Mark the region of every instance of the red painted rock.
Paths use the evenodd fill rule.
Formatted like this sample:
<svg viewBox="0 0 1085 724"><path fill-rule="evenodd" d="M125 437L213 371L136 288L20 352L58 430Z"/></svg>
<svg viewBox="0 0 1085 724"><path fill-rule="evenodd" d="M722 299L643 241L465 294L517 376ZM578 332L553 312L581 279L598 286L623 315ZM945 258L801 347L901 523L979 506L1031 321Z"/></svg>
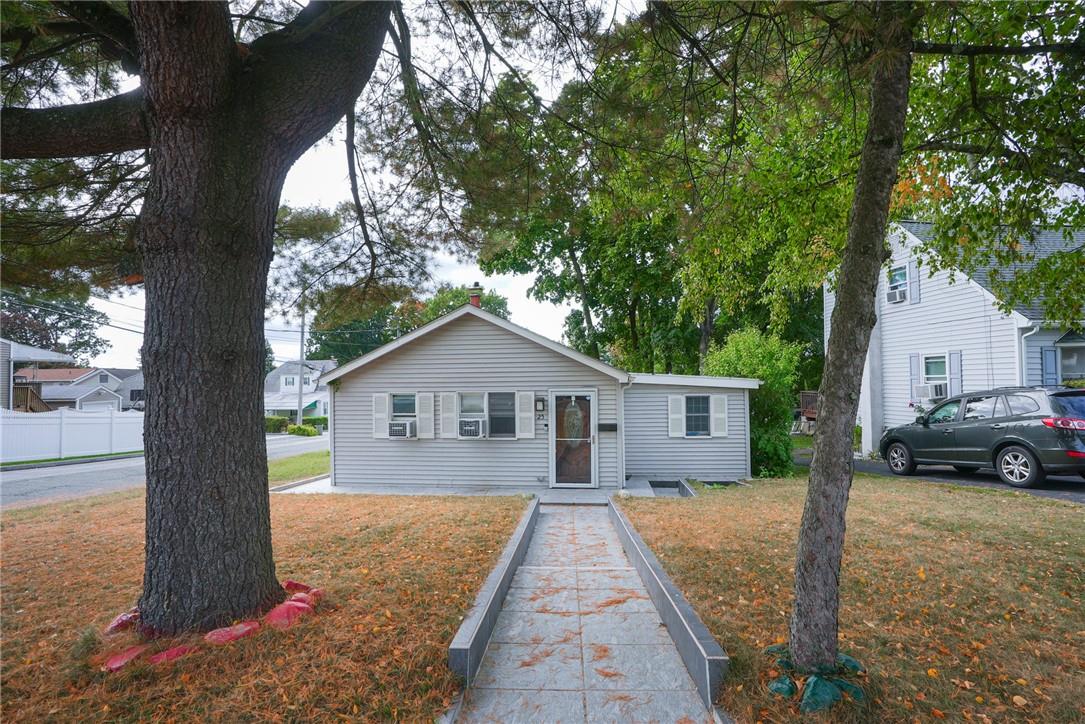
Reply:
<svg viewBox="0 0 1085 724"><path fill-rule="evenodd" d="M134 607L132 609L115 617L106 628L104 634L109 635L128 629L138 622L140 616L138 608Z"/></svg>
<svg viewBox="0 0 1085 724"><path fill-rule="evenodd" d="M221 645L229 643L252 634L259 629L260 625L259 621L244 621L233 626L216 629L209 632L205 635L204 640L215 645Z"/></svg>
<svg viewBox="0 0 1085 724"><path fill-rule="evenodd" d="M173 661L197 650L197 648L193 646L182 645L165 650L148 657L148 662L153 665Z"/></svg>
<svg viewBox="0 0 1085 724"><path fill-rule="evenodd" d="M289 600L276 606L268 612L264 619L267 624L278 629L284 629L294 624L297 620L303 616L313 612L313 607L301 601Z"/></svg>
<svg viewBox="0 0 1085 724"><path fill-rule="evenodd" d="M289 580L284 581L282 585L285 590L292 593L299 592L303 592L307 593L312 590L312 587L300 582L288 579Z"/></svg>
<svg viewBox="0 0 1085 724"><path fill-rule="evenodd" d="M116 672L132 661L139 657L144 651L150 647L150 644L141 644L127 649L108 658L101 668L103 671L112 672Z"/></svg>

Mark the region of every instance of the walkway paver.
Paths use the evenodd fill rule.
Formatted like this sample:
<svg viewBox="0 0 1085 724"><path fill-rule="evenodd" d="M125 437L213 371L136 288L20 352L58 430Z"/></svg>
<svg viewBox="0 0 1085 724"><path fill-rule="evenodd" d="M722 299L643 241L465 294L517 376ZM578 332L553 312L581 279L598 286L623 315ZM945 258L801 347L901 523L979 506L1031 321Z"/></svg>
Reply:
<svg viewBox="0 0 1085 724"><path fill-rule="evenodd" d="M594 506L543 506L523 564L516 572L476 678L467 692L458 722L712 722L639 577L624 552L605 508Z"/></svg>

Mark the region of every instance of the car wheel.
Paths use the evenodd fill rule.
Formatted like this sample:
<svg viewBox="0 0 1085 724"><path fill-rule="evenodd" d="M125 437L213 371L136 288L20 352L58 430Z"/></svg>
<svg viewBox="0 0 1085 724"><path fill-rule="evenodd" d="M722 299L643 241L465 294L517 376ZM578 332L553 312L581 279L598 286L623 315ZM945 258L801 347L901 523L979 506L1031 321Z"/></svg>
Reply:
<svg viewBox="0 0 1085 724"><path fill-rule="evenodd" d="M910 475L916 470L916 464L909 449L903 443L895 442L888 447L886 454L886 459L891 472L896 475Z"/></svg>
<svg viewBox="0 0 1085 724"><path fill-rule="evenodd" d="M1001 479L1011 486L1024 488L1031 487L1043 481L1046 475L1036 457L1026 448L1019 446L1009 446L1000 451L996 460L996 469Z"/></svg>
<svg viewBox="0 0 1085 724"><path fill-rule="evenodd" d="M974 473L980 468L977 466L973 466L953 465L954 469L959 472L965 474L969 474Z"/></svg>

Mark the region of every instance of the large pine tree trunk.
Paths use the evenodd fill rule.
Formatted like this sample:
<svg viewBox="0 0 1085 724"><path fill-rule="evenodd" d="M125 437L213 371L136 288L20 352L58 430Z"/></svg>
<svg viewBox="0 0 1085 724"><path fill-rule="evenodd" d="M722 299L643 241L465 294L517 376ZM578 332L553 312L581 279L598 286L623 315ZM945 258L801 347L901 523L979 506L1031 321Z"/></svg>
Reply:
<svg viewBox="0 0 1085 724"><path fill-rule="evenodd" d="M839 578L845 531L845 515L853 472L852 433L856 418L863 370L871 332L876 321L876 289L883 262L887 256L885 239L891 192L896 182L907 114L911 61L911 32L906 20L909 4L883 4L878 20L879 54L871 62L875 69L871 90L870 110L850 216L847 242L837 279L836 300L819 397L818 420L807 496L799 534L795 576L795 598L790 627L790 648L797 666L808 671L835 665L838 639Z"/></svg>
<svg viewBox="0 0 1085 724"><path fill-rule="evenodd" d="M276 579L272 548L263 412L264 314L267 275L273 251L272 234L284 177L295 159L333 127L354 102L371 73L384 38L390 5L371 2L339 15L329 34L318 30L298 42L296 34L254 42L248 68L234 41L224 3L133 3L132 16L139 43L151 166L149 185L140 215L138 239L143 258L147 308L143 354L146 388L145 442L147 474L146 562L140 612L145 631L159 635L210 628L261 612L285 596ZM326 6L314 2L298 16L319 23Z"/></svg>

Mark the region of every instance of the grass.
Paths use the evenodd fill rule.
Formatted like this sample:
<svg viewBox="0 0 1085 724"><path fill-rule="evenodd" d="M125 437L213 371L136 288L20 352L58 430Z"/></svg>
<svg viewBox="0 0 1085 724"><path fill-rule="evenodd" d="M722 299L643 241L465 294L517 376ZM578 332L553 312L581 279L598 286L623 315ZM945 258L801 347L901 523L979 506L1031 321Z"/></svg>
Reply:
<svg viewBox="0 0 1085 724"><path fill-rule="evenodd" d="M869 669L862 683L868 699L839 705L814 721L928 721L941 718L956 721L1085 721L1085 537L1085 507L1006 492L866 477L855 480L848 511L847 538L841 582L840 645ZM794 721L800 717L795 700L781 700L767 691L766 685L776 674L773 659L760 653L765 646L785 641L792 593L795 543L806 491L806 480L753 480L753 488L735 487L708 490L691 499L626 499L620 504L732 660L719 703L740 721Z"/></svg>
<svg viewBox="0 0 1085 724"><path fill-rule="evenodd" d="M316 451L298 455L270 460L268 466L269 484L274 485L328 474L330 469L330 451Z"/></svg>
<svg viewBox="0 0 1085 724"><path fill-rule="evenodd" d="M142 450L135 451L97 454L62 457L21 461L12 461L0 463L0 469L11 466L27 465L65 461L84 460L89 460L99 458L108 458L143 454Z"/></svg>
<svg viewBox="0 0 1085 724"><path fill-rule="evenodd" d="M803 449L813 449L813 435L797 434L791 434L792 450L795 451Z"/></svg>
<svg viewBox="0 0 1085 724"><path fill-rule="evenodd" d="M326 721L347 719L432 721L452 702L461 684L446 666L447 646L520 517L527 501L516 498L284 495L271 498L277 574L326 588L328 595L315 616L284 632L263 628L254 636L217 649L206 647L174 663L153 667L138 662L114 675L98 671L102 658L133 643L129 633L107 641L99 633L112 617L135 603L142 583L143 491L127 491L95 498L5 512L0 518L3 548L0 576L3 657L0 663L0 721ZM162 641L155 648L166 648L177 641Z"/></svg>

